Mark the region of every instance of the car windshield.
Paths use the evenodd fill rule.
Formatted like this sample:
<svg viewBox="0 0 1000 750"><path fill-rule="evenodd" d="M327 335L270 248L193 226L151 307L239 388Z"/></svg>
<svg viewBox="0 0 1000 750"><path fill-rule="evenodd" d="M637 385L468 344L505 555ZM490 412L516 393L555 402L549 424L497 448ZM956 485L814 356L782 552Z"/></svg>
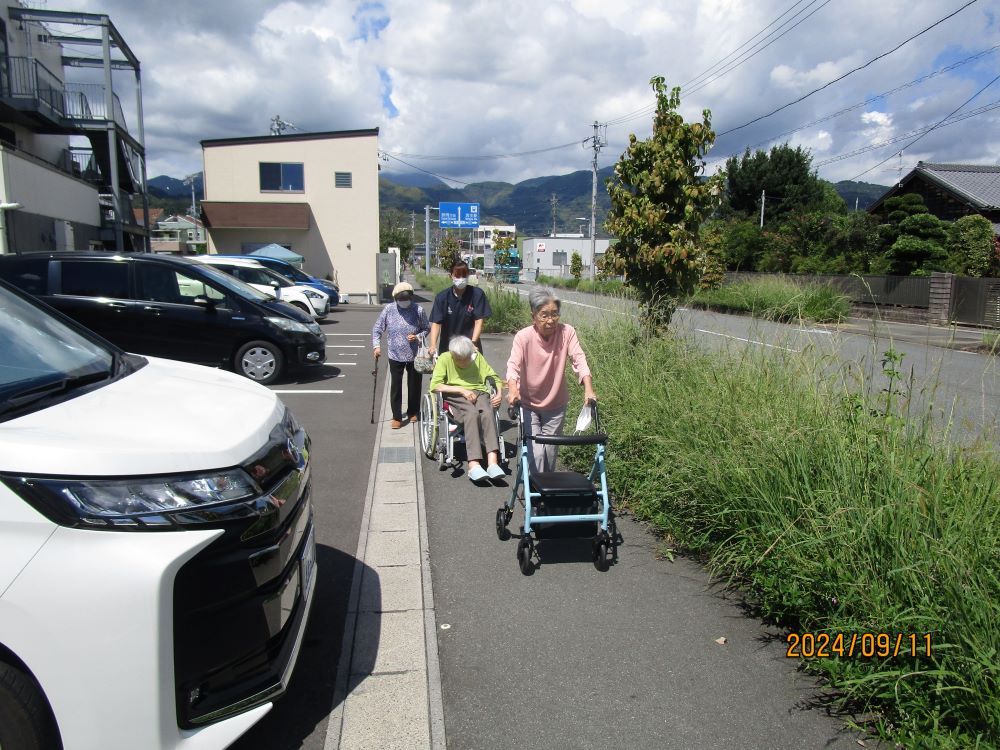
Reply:
<svg viewBox="0 0 1000 750"><path fill-rule="evenodd" d="M224 272L207 264L203 264L202 268L212 281L223 287L240 295L262 302L272 299L272 296L264 293Z"/></svg>
<svg viewBox="0 0 1000 750"><path fill-rule="evenodd" d="M294 282L292 281L284 275L270 269L264 268L260 270L267 274L268 278L276 283L283 288L295 286Z"/></svg>
<svg viewBox="0 0 1000 750"><path fill-rule="evenodd" d="M116 365L117 352L85 337L57 318L0 285L0 349L3 353L0 363L0 419L33 403L43 401L56 394L64 394L79 386L113 377Z"/></svg>

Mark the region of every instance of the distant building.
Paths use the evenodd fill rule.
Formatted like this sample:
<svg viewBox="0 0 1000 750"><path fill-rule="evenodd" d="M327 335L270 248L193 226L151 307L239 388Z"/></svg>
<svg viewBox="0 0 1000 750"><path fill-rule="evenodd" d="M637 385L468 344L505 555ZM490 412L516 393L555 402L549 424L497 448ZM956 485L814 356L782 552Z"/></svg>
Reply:
<svg viewBox="0 0 1000 750"><path fill-rule="evenodd" d="M473 230L473 242L472 249L473 257L484 257L492 253L497 239L501 237L510 237L512 238L516 236L516 225L480 225L477 229Z"/></svg>
<svg viewBox="0 0 1000 750"><path fill-rule="evenodd" d="M917 166L868 208L871 214L885 215L884 202L893 196L915 193L922 197L930 213L943 220L952 221L967 215L976 214L984 216L993 224L995 234L1000 234L1000 165L935 164L920 161Z"/></svg>
<svg viewBox="0 0 1000 750"><path fill-rule="evenodd" d="M521 255L523 262L523 279L532 280L536 274L566 277L570 275L570 265L573 253L579 253L583 264L583 277L589 277L591 262L591 243L589 237L585 237L581 234L561 235L543 236L523 239L521 245ZM595 247L598 263L607 251L611 241L607 239L595 239Z"/></svg>
<svg viewBox="0 0 1000 750"><path fill-rule="evenodd" d="M158 217L151 232L151 244L154 252L167 252L185 254L193 254L204 248L206 244L206 233L203 223L199 220L190 216L173 215L165 217Z"/></svg>
<svg viewBox="0 0 1000 750"><path fill-rule="evenodd" d="M140 63L107 15L37 9L38 3L5 3L0 11L0 156L0 254L99 248L121 251L145 251L149 249L147 223L142 219L148 204L142 122ZM123 88L133 98L124 109L117 92ZM89 81L114 81L110 87ZM78 50L86 44L86 54Z"/></svg>
<svg viewBox="0 0 1000 750"><path fill-rule="evenodd" d="M376 292L376 257L379 250L378 133L377 129L228 138L202 141L204 167L205 197L201 204L210 253L246 254L272 243L281 245L304 257L304 269L313 276L334 278L344 294L363 294Z"/></svg>

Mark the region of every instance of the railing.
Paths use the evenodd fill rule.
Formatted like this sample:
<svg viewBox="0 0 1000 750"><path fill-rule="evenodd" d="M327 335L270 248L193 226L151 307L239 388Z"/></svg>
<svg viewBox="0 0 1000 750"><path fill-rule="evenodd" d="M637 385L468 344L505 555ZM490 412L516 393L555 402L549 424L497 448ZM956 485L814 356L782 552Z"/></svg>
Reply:
<svg viewBox="0 0 1000 750"><path fill-rule="evenodd" d="M118 95L113 93L112 117L108 116L105 98L105 86L100 84L66 83L65 88L65 116L70 119L93 120L106 120L111 119L119 125L127 130L126 120Z"/></svg>
<svg viewBox="0 0 1000 750"><path fill-rule="evenodd" d="M11 98L25 98L35 100L39 109L58 119L66 113L63 99L64 85L60 79L34 58L22 57L8 57L7 74L3 79L3 96Z"/></svg>

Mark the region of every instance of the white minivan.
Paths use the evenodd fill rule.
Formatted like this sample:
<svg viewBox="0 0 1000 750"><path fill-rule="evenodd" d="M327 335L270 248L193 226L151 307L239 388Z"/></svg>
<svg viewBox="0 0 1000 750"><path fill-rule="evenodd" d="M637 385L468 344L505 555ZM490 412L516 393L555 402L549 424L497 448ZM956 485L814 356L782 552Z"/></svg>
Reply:
<svg viewBox="0 0 1000 750"><path fill-rule="evenodd" d="M225 748L262 717L284 691L296 663L316 585L316 559L310 491L310 439L275 394L263 386L229 372L180 362L127 354L41 302L0 281L0 746L3 750Z"/></svg>
<svg viewBox="0 0 1000 750"><path fill-rule="evenodd" d="M329 295L310 286L298 284L254 260L221 255L194 255L195 260L214 267L231 275L262 292L272 295L281 301L292 305L309 314L316 320L326 319L330 309L330 299Z"/></svg>

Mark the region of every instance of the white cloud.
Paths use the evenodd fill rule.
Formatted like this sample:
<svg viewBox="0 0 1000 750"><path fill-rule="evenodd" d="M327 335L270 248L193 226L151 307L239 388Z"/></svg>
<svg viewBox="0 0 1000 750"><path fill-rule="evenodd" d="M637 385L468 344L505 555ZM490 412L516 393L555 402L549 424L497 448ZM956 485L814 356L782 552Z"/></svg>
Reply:
<svg viewBox="0 0 1000 750"><path fill-rule="evenodd" d="M234 1L176 0L169 5L132 0L52 0L52 9L107 12L142 62L149 174L181 175L200 169L200 139L265 133L275 113L310 131L380 127L380 146L387 151L460 157L531 150L588 138L594 120L612 121L600 164L611 164L633 131L643 138L649 132L653 99L648 78L661 73L671 85L689 82L784 13L788 0L615 0L568 0L488 2L484 0L363 0ZM702 88L689 84L683 94L682 113L693 119L707 106L719 133L752 120L867 61L940 18L949 10L934 0L842 1L824 8L760 52ZM713 158L736 153L993 45L999 28L985 7L973 6L886 58L778 114L719 138ZM828 158L883 138L885 133L904 133L944 116L985 82L1000 58L997 54L879 102L784 137ZM463 180L516 179L589 168L589 151L577 146L524 158L482 161L406 159L424 169ZM981 136L1000 129L992 113L932 134L918 144L934 160L981 161L997 152ZM888 155L877 152L835 163L820 174L833 180L849 177Z"/></svg>

